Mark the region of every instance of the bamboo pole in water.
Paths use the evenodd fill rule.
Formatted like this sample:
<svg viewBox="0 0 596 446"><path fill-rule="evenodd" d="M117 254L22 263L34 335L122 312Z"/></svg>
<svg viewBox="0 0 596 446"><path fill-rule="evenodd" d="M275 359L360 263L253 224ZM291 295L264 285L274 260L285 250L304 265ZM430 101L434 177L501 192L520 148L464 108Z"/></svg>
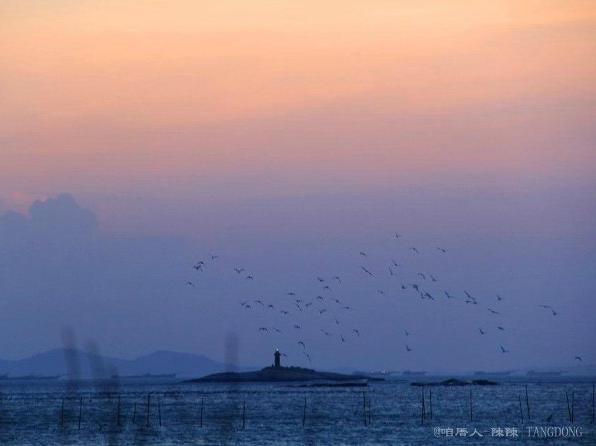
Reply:
<svg viewBox="0 0 596 446"><path fill-rule="evenodd" d="M204 397L202 397L201 402L200 419L200 426L202 429L203 425L203 420L204 402Z"/></svg>
<svg viewBox="0 0 596 446"><path fill-rule="evenodd" d="M470 387L469 392L469 411L470 421L474 420L473 419L473 409L472 394L472 390Z"/></svg>
<svg viewBox="0 0 596 446"><path fill-rule="evenodd" d="M426 409L425 407L425 403L424 386L421 386L421 423L424 424L425 418L425 413Z"/></svg>
<svg viewBox="0 0 596 446"><path fill-rule="evenodd" d="M306 395L304 398L303 414L302 423L303 427L305 426L306 416Z"/></svg>
<svg viewBox="0 0 596 446"><path fill-rule="evenodd" d="M242 420L242 427L243 431L245 429L246 421L246 402L244 399L243 403Z"/></svg>
<svg viewBox="0 0 596 446"><path fill-rule="evenodd" d="M60 422L62 428L64 425L64 398L62 398L61 405L61 409Z"/></svg>
<svg viewBox="0 0 596 446"><path fill-rule="evenodd" d="M117 426L120 426L121 424L121 399L120 395L118 395L117 412Z"/></svg>
<svg viewBox="0 0 596 446"><path fill-rule="evenodd" d="M520 417L523 424L524 417L523 414L522 402L521 399L521 395L518 394L519 407L520 413Z"/></svg>
<svg viewBox="0 0 596 446"><path fill-rule="evenodd" d="M149 427L150 423L150 393L148 393L147 396L147 402L146 421L146 426Z"/></svg>
<svg viewBox="0 0 596 446"><path fill-rule="evenodd" d="M368 401L368 424L370 427L371 423L371 400L369 396Z"/></svg>
<svg viewBox="0 0 596 446"><path fill-rule="evenodd" d="M161 400L158 396L158 413L159 425L161 428L162 424L161 407Z"/></svg>
<svg viewBox="0 0 596 446"><path fill-rule="evenodd" d="M430 411L429 416L430 414L430 420L434 419L433 418L433 413L432 396L432 388L429 388L429 407Z"/></svg>
<svg viewBox="0 0 596 446"><path fill-rule="evenodd" d="M367 426L367 422L366 407L366 394L363 390L362 394L363 400L363 418L364 426Z"/></svg>
<svg viewBox="0 0 596 446"><path fill-rule="evenodd" d="M78 425L78 429L79 431L81 427L82 411L83 402L83 398L81 395L80 400L79 410Z"/></svg>
<svg viewBox="0 0 596 446"><path fill-rule="evenodd" d="M574 392L572 392L571 405L571 423L575 422L574 421Z"/></svg>
<svg viewBox="0 0 596 446"><path fill-rule="evenodd" d="M136 422L136 414L137 404L138 403L134 402L133 409L133 419L132 421L134 425Z"/></svg>
<svg viewBox="0 0 596 446"><path fill-rule="evenodd" d="M528 387L529 386L525 385L525 390L526 402L527 410L528 420L531 420L530 410L530 406L528 392Z"/></svg>
<svg viewBox="0 0 596 446"><path fill-rule="evenodd" d="M571 411L569 399L568 393L567 391L565 392L567 407L569 420L571 421L572 417L572 413Z"/></svg>
<svg viewBox="0 0 596 446"><path fill-rule="evenodd" d="M595 420L595 386L593 383L592 401L592 424L594 424Z"/></svg>

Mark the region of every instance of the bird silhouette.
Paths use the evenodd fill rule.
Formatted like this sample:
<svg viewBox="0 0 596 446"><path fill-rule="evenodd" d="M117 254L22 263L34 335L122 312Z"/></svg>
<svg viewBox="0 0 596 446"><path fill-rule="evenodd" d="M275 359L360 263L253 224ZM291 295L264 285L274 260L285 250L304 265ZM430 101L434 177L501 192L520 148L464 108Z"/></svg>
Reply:
<svg viewBox="0 0 596 446"><path fill-rule="evenodd" d="M364 257L368 256L367 255L364 251L360 251L360 252L359 254Z"/></svg>
<svg viewBox="0 0 596 446"><path fill-rule="evenodd" d="M574 359L579 361L582 362L583 362L583 361L582 357L578 356L574 356L576 357Z"/></svg>
<svg viewBox="0 0 596 446"><path fill-rule="evenodd" d="M353 332L358 336L360 336L360 334L359 330L355 329L352 329Z"/></svg>
<svg viewBox="0 0 596 446"><path fill-rule="evenodd" d="M305 345L306 344L302 341L298 341L298 344L302 346L304 350L306 348Z"/></svg>
<svg viewBox="0 0 596 446"><path fill-rule="evenodd" d="M500 314L500 313L490 308L487 308L489 312L491 312L493 314Z"/></svg>
<svg viewBox="0 0 596 446"><path fill-rule="evenodd" d="M481 335L484 335L485 333L482 328L480 328L478 329Z"/></svg>
<svg viewBox="0 0 596 446"><path fill-rule="evenodd" d="M415 247L410 247L410 250L416 254L419 254L419 250Z"/></svg>
<svg viewBox="0 0 596 446"><path fill-rule="evenodd" d="M191 287L196 287L196 285L191 281L187 281L186 284Z"/></svg>
<svg viewBox="0 0 596 446"><path fill-rule="evenodd" d="M361 266L361 269L367 274L373 277L374 277L374 274L366 268L363 266Z"/></svg>
<svg viewBox="0 0 596 446"><path fill-rule="evenodd" d="M437 250L441 251L442 253L446 253L447 251L445 248L437 247Z"/></svg>
<svg viewBox="0 0 596 446"><path fill-rule="evenodd" d="M507 350L502 346L500 346L501 352L504 353L509 353L509 350Z"/></svg>
<svg viewBox="0 0 596 446"><path fill-rule="evenodd" d="M407 352L411 352L412 350L406 343L405 347Z"/></svg>

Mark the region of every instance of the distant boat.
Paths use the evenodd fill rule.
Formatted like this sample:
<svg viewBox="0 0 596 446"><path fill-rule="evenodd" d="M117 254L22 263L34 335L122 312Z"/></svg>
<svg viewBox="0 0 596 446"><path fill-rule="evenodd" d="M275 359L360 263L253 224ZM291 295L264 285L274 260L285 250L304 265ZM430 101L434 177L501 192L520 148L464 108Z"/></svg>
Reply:
<svg viewBox="0 0 596 446"><path fill-rule="evenodd" d="M512 371L492 372L479 371L475 371L473 376L489 376L493 377L502 376L508 376L512 374L513 373Z"/></svg>
<svg viewBox="0 0 596 446"><path fill-rule="evenodd" d="M110 376L114 379L172 379L176 378L176 373L166 374L155 374L145 373L147 374L135 375L122 375L124 376L116 375L115 375Z"/></svg>
<svg viewBox="0 0 596 446"><path fill-rule="evenodd" d="M401 373L404 376L422 376L426 375L427 372L425 371L413 371L407 370Z"/></svg>
<svg viewBox="0 0 596 446"><path fill-rule="evenodd" d="M562 372L554 371L537 371L531 370L527 372L527 376L532 377L546 378L553 377L558 377L562 375Z"/></svg>
<svg viewBox="0 0 596 446"><path fill-rule="evenodd" d="M5 380L56 380L60 378L59 374L54 376L34 375L11 376L6 375L1 375L0 379Z"/></svg>

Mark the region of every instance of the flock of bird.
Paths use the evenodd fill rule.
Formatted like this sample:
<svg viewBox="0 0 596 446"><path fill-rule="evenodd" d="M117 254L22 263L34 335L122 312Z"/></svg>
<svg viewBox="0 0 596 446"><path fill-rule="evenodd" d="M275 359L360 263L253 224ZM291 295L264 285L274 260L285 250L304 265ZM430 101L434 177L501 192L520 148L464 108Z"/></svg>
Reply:
<svg viewBox="0 0 596 446"><path fill-rule="evenodd" d="M255 328L264 335L280 334L284 333L294 339L301 353L309 363L312 359L312 351L302 336L303 326L299 319L308 316L309 328L319 323L318 331L320 335L343 344L361 335L360 329L344 322L345 314L356 310L340 297L345 283L340 275L317 275L312 279L315 290L307 296L290 289L282 296L271 302L261 297L241 300L239 304L245 311L260 312L266 317L275 314L282 316L282 325L260 325ZM491 327L497 332L507 331L501 321L506 308L503 303L507 300L499 294L487 299L480 299L465 289L458 293L443 288L437 274L419 270L414 275L404 272L403 262L398 262L393 258L388 260L384 269L374 268L369 264L370 254L363 250L355 254L354 270L349 274L359 276L364 280L370 280L375 286L377 295L388 296L390 291L383 287L387 278L399 280L397 288L406 297L411 297L429 301L445 300L449 302L459 301L466 305L484 307L493 319ZM404 246L402 234L393 233L394 248L404 259L408 256L420 256L422 248L414 246ZM249 282L256 281L255 274L250 272L244 267L237 266L232 269L237 279ZM218 261L219 255L209 255L208 260L199 260L191 266L199 274L203 273L211 262ZM413 332L403 329L403 347L408 354L414 350L410 341ZM447 248L437 246L423 252L447 257L451 254ZM559 313L552 305L542 304L538 306L549 313L556 318ZM492 328L486 326L478 326L477 330L478 336L485 336ZM497 351L503 354L510 353L509 349L499 343ZM198 276L186 282L187 286L195 288ZM573 359L582 362L582 357L578 355ZM282 352L282 356L287 356L287 352ZM314 319L310 316L320 317Z"/></svg>

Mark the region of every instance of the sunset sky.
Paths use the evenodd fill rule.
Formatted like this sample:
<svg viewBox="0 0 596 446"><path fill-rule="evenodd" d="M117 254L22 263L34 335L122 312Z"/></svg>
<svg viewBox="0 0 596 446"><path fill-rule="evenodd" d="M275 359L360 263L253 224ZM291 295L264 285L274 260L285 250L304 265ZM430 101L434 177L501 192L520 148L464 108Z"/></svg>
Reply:
<svg viewBox="0 0 596 446"><path fill-rule="evenodd" d="M596 362L596 348L586 340L596 332L582 308L594 314L596 285L596 2L575 0L449 1L264 1L2 0L0 7L0 211L26 214L31 203L66 193L96 216L101 238L162 241L175 259L178 240L193 240L201 250L233 253L238 245L246 259L268 268L259 253L269 253L269 263L297 268L281 259L294 249L297 263L308 262L310 249L336 250L321 265L348 258L347 245L357 254L367 243L382 247L381 233L408 232L416 242L435 240L467 252L451 266L460 271L471 271L477 284L501 285L518 298L533 296L527 308L535 308L542 295L564 307L554 349L563 352L573 345ZM140 333L162 330L172 335L124 344L104 332L112 311L126 313L141 301L139 296L105 304L87 333L79 317L53 315L0 355L17 357L59 344L59 327L67 325L100 342L108 352L128 356L161 347L220 355L221 345L187 343L190 320L175 311L160 323L163 307L146 305L148 323L137 326ZM45 303L42 291L23 291L17 276L3 293L22 296L4 303L4 312L21 324L31 306ZM527 346L511 361L547 362L535 346ZM19 323L1 324L0 335L16 339ZM382 354L373 350L363 362L381 368ZM336 354L325 366L350 363L349 355ZM219 309L230 317L237 310L235 301ZM433 367L422 356L410 366ZM219 337L218 328L205 321L207 332ZM183 242L179 257L193 261ZM259 344L254 351L269 351L270 345ZM564 327L576 329L573 335L563 335ZM364 344L353 351L362 354L368 350ZM502 262L511 262L511 271L502 268ZM487 356L480 365L495 365ZM114 256L131 248L119 246ZM358 321L366 327L374 318Z"/></svg>

